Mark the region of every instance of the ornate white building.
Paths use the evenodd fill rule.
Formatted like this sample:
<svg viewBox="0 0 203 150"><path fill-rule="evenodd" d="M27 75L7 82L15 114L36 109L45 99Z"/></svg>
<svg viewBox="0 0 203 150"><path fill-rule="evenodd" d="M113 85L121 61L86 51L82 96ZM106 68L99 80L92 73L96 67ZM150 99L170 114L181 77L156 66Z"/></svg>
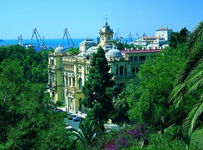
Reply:
<svg viewBox="0 0 203 150"><path fill-rule="evenodd" d="M49 54L48 61L48 81L50 96L54 101L60 101L67 105L68 109L75 112L82 111L86 109L81 103L82 98L84 98L84 94L82 92L82 88L85 82L88 78L89 71L91 67L90 64L92 52L93 53L97 52L98 47L101 46L106 53L106 57L108 61L110 68L110 72L114 74L114 79L116 83L122 84L126 84L131 78L135 76L138 71L140 65L144 63L144 62L148 57L152 57L157 54L161 50L132 50L124 51L126 50L121 51L117 49L113 45L113 31L110 27L107 22L105 24L99 32L100 36L100 42L98 45L93 41L89 39L85 39L84 41L80 43L80 52L77 56L73 56L69 55L63 47L59 46L55 49L54 53Z"/></svg>

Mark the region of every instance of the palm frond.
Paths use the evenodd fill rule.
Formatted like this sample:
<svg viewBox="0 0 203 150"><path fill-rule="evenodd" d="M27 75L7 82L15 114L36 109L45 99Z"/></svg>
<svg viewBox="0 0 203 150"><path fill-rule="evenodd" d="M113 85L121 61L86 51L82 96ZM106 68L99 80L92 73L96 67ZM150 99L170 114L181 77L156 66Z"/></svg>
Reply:
<svg viewBox="0 0 203 150"><path fill-rule="evenodd" d="M83 121L80 125L78 130L74 129L70 130L72 131L68 133L70 137L71 136L72 136L76 138L76 140L81 142L84 147L89 148L97 141L97 136L100 131L101 133L101 128L98 124L98 126L94 125L90 120L90 122L83 124Z"/></svg>
<svg viewBox="0 0 203 150"><path fill-rule="evenodd" d="M200 87L202 87L203 83L203 78L198 78L200 79L196 80L197 81L189 85L189 87L187 93L191 93L195 91ZM203 69L202 72L203 74Z"/></svg>
<svg viewBox="0 0 203 150"><path fill-rule="evenodd" d="M170 102L173 101L177 108L182 101L185 93L186 93L187 87L190 87L188 93L193 91L194 90L195 90L203 84L203 78L202 80L203 72L203 51L203 41L201 44L200 42L196 48L195 48L193 53L190 55L192 55L188 60L185 67L182 69L182 73L180 74L179 79L175 86L170 95Z"/></svg>
<svg viewBox="0 0 203 150"><path fill-rule="evenodd" d="M74 140L79 141L84 145L88 145L83 133L81 130L71 129L71 132L68 133L69 136L72 136L77 138Z"/></svg>
<svg viewBox="0 0 203 150"><path fill-rule="evenodd" d="M202 28L203 30L203 21L201 21L196 27L194 31L192 33L190 37L190 40L189 41L190 45L194 47L196 44L194 44L198 41L199 35L200 37L203 32Z"/></svg>
<svg viewBox="0 0 203 150"><path fill-rule="evenodd" d="M196 90L198 88L202 86L203 82L203 60L202 58L200 62L199 60L198 66L192 71L188 77L186 82L187 82L189 86L188 91L188 93L192 93L191 92Z"/></svg>
<svg viewBox="0 0 203 150"><path fill-rule="evenodd" d="M201 95L200 99L194 107L189 113L186 119L184 119L183 124L183 133L184 133L186 137L190 137L192 133L196 123L197 118L199 117L202 112L203 114L203 95Z"/></svg>
<svg viewBox="0 0 203 150"><path fill-rule="evenodd" d="M186 64L181 71L176 84L178 84L184 82L187 78L192 70L194 70L194 69L198 64L201 59L202 59L203 55L203 42L198 42L197 46L193 49L186 62Z"/></svg>
<svg viewBox="0 0 203 150"><path fill-rule="evenodd" d="M185 83L182 83L178 85L174 87L174 88L170 94L170 101L169 102L173 101L173 102L177 108L178 106L179 108L179 104L182 102L183 98L183 94L184 96L186 86Z"/></svg>

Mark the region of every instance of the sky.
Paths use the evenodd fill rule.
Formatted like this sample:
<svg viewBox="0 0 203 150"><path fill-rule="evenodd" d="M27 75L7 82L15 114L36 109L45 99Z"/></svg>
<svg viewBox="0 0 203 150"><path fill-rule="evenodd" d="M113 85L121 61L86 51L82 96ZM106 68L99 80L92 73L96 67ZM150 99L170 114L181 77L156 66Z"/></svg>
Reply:
<svg viewBox="0 0 203 150"><path fill-rule="evenodd" d="M18 35L22 35L23 39L31 39L33 30L35 27L41 36L44 36L45 39L62 39L63 37L64 29L67 28L72 39L73 38L92 38L99 37L99 31L105 23L107 18L108 23L116 34L119 29L118 35L124 37L128 37L129 33L131 33L132 37L136 39L137 33L140 37L144 32L148 36L155 36L155 30L161 27L166 27L171 28L175 31L179 31L185 27L190 31L194 30L199 22L203 21L203 12L202 8L203 4L203 0L0 0L0 39L17 39Z"/></svg>

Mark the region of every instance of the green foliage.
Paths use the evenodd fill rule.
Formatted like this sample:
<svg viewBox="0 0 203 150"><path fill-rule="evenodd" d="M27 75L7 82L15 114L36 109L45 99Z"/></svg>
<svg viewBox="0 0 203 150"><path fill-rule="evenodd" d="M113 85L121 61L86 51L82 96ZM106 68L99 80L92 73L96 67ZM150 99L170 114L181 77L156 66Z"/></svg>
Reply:
<svg viewBox="0 0 203 150"><path fill-rule="evenodd" d="M23 67L25 78L31 80L32 82L39 83L47 83L47 75L48 55L49 51L47 50L43 50L39 52L31 48L27 49L24 48L24 47L17 45L10 45L12 46L4 47L0 47L0 63L5 59L18 60L21 66Z"/></svg>
<svg viewBox="0 0 203 150"><path fill-rule="evenodd" d="M171 34L170 45L169 43L170 47L175 48L177 48L178 44L184 43L187 42L187 37L188 39L189 34L188 30L185 28L187 27L183 28L179 31L181 32L172 32Z"/></svg>
<svg viewBox="0 0 203 150"><path fill-rule="evenodd" d="M63 106L63 103L62 102L58 100L57 102L56 100L56 106Z"/></svg>
<svg viewBox="0 0 203 150"><path fill-rule="evenodd" d="M195 131L194 132L191 137L189 148L192 150L202 150L203 148L203 128L199 129L198 129Z"/></svg>
<svg viewBox="0 0 203 150"><path fill-rule="evenodd" d="M93 54L93 56L91 60L91 67L88 79L85 83L83 90L85 97L82 101L82 103L87 107L92 109L88 112L88 115L95 119L99 124L102 124L109 119L109 115L113 109L112 99L113 97L112 87L114 86L114 81L112 80L112 76L109 72L109 68L108 63L106 59L104 50L100 47L97 52Z"/></svg>
<svg viewBox="0 0 203 150"><path fill-rule="evenodd" d="M182 139L183 135L182 137L182 129L180 125L171 125L171 126L166 129L165 128L165 133L164 134L168 136L168 138L172 139L170 140L177 139Z"/></svg>
<svg viewBox="0 0 203 150"><path fill-rule="evenodd" d="M182 67L181 71L178 75L173 91L171 93L170 98L179 109L180 105L184 105L186 102L191 100L191 96L194 101L191 105L189 112L186 116L188 117L183 120L183 131L184 135L190 139L190 137L196 125L196 123L199 118L202 122L202 119L198 117L202 114L203 110L203 97L202 92L203 94L202 88L203 82L202 77L203 71L202 73L203 67L203 61L202 57L203 49L202 37L203 33L203 23L202 21L199 25L191 35L190 40L189 42L192 49L192 51L186 62L186 64Z"/></svg>
<svg viewBox="0 0 203 150"><path fill-rule="evenodd" d="M73 136L74 140L73 143L74 141L78 144L75 146L79 149L85 149L89 150L90 149L97 144L98 140L99 135L100 137L100 132L102 131L101 126L97 125L95 127L95 125L92 121L88 119L88 116L86 119L81 122L79 126L79 130L73 129L72 129L68 135Z"/></svg>
<svg viewBox="0 0 203 150"><path fill-rule="evenodd" d="M186 148L186 144L183 140L177 139L175 139L171 140L171 139L167 137L169 136L155 134L151 134L149 137L149 144L143 147L142 149L145 150L185 150Z"/></svg>
<svg viewBox="0 0 203 150"><path fill-rule="evenodd" d="M67 51L72 55L76 55L79 54L79 48L71 48Z"/></svg>
<svg viewBox="0 0 203 150"><path fill-rule="evenodd" d="M5 51L4 55L5 54L0 63L0 144L0 149L33 149L69 149L69 138L64 138L67 136L66 131L64 127L62 114L55 113L52 107L52 103L50 100L49 96L44 93L45 89L44 83L39 83L43 81L39 78L36 78L34 81L33 78L27 78L28 72L31 73L33 68L28 65L30 68L26 70L22 62L29 56L25 54L29 52L30 58L26 60L29 62L33 61L33 62L37 61L34 59L42 59L42 60L38 62L42 62L43 57L35 57L34 53L38 56L42 54L38 55L34 52L31 50L24 50L24 48L19 46L10 46L8 47L0 47L0 52ZM40 70L38 76L43 76L41 74Z"/></svg>
<svg viewBox="0 0 203 150"><path fill-rule="evenodd" d="M129 104L127 102L127 96L124 88L120 88L123 86L121 85L120 85L113 91L118 91L114 94L119 96L116 97L118 98L115 98L114 106L114 110L111 115L112 122L118 124L122 124L127 122L127 124L130 120L129 119L128 113L127 113L129 109ZM117 89L119 90L116 90Z"/></svg>
<svg viewBox="0 0 203 150"><path fill-rule="evenodd" d="M124 50L124 45L120 42L119 42L116 44L117 48L117 49L122 50Z"/></svg>
<svg viewBox="0 0 203 150"><path fill-rule="evenodd" d="M159 55L152 59L149 59L140 67L138 75L139 80L139 84L137 84L137 81L134 81L129 84L126 91L128 96L128 102L130 107L129 114L132 121L136 120L140 122L146 123L150 126L154 127L158 130L162 129L163 131L164 126L170 126L171 123L178 118L173 117L174 115L177 117L176 112L171 108L171 104L167 102L170 93L173 88L174 81L179 70L183 65L188 54L188 49L186 45L179 45L178 49L167 49L161 52Z"/></svg>
<svg viewBox="0 0 203 150"><path fill-rule="evenodd" d="M120 42L114 41L114 45L116 45L117 49L121 50L128 49L132 49L130 48L135 49L136 49L135 45L126 43L122 43Z"/></svg>

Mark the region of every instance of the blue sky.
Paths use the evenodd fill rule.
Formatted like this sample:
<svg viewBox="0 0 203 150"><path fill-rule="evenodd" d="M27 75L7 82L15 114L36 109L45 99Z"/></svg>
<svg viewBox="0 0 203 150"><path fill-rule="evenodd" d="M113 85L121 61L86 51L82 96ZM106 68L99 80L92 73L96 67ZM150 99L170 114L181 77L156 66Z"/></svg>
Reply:
<svg viewBox="0 0 203 150"><path fill-rule="evenodd" d="M137 33L140 35L145 34L151 36L155 35L155 30L161 27L167 27L171 28L175 31L178 31L184 27L185 27L189 30L193 30L200 21L203 21L203 13L202 8L203 4L203 0L0 0L0 39L15 39L20 35L22 35L24 39L30 39L32 35L32 31L35 27L41 35L48 39L62 38L63 36L64 29L67 28L72 38L85 38L87 37L94 38L99 36L99 31L105 23L105 17L108 17L108 22L115 33L119 27L119 36L127 37L130 32L135 38Z"/></svg>

